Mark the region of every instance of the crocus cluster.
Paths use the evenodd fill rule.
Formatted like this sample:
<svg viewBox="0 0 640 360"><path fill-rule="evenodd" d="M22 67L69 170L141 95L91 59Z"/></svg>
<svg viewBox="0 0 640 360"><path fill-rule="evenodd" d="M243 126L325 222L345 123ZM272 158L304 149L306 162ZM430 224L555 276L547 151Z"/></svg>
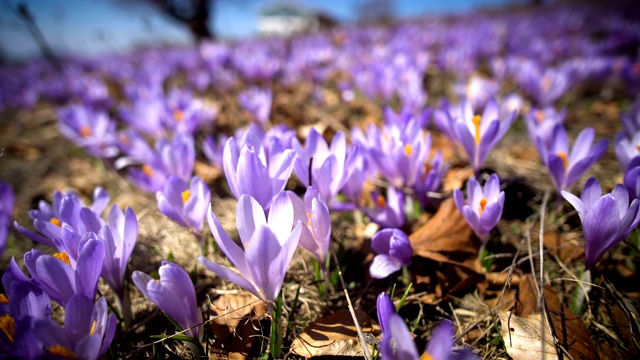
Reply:
<svg viewBox="0 0 640 360"><path fill-rule="evenodd" d="M582 223L585 243L585 268L590 271L606 252L626 238L637 226L640 221L640 213L638 199L634 199L629 204L629 196L626 187L620 184L616 185L610 194L602 194L602 190L597 180L592 177L585 184L580 198L566 191L562 191L562 195L577 211Z"/></svg>

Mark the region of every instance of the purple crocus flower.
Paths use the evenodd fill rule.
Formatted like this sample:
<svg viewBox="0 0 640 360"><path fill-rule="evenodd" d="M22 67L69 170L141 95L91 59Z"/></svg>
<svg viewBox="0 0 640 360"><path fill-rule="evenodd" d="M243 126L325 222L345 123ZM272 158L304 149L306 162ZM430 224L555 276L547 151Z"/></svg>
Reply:
<svg viewBox="0 0 640 360"><path fill-rule="evenodd" d="M31 359L41 359L43 355L43 344L34 331L36 320L51 317L50 300L40 287L31 282L14 279L11 275L7 275L10 271L6 271L3 277L3 283L7 296L0 294L0 316L0 353L8 358Z"/></svg>
<svg viewBox="0 0 640 360"><path fill-rule="evenodd" d="M65 310L64 328L52 319L41 319L36 322L35 331L50 354L62 358L70 358L87 360L100 359L107 351L115 335L117 321L114 314L108 314L106 299L102 296L94 305L93 298L89 298L82 294L76 294L70 298Z"/></svg>
<svg viewBox="0 0 640 360"><path fill-rule="evenodd" d="M448 166L444 164L442 153L438 151L430 162L426 162L424 166L418 172L418 178L414 186L415 194L416 197L423 206L430 202L428 195L429 192L434 192L438 190L448 170Z"/></svg>
<svg viewBox="0 0 640 360"><path fill-rule="evenodd" d="M245 144L241 151L238 151L234 138L230 138L225 146L224 155L224 170L230 188L237 198L244 194L248 194L262 205L263 209L268 209L274 197L283 190L293 170L295 155L294 151L290 149L285 150L276 142L272 142L273 145L268 153L261 157L254 146L250 144Z"/></svg>
<svg viewBox="0 0 640 360"><path fill-rule="evenodd" d="M138 232L138 222L135 214L132 209L127 207L124 213L118 206L114 204L109 214L109 224L102 227L98 235L99 239L104 244L105 256L103 266L101 272L102 277L116 293L122 302L125 291L125 276L127 267L131 254L136 243Z"/></svg>
<svg viewBox="0 0 640 360"><path fill-rule="evenodd" d="M194 286L187 272L181 267L169 261L162 261L162 265L159 269L160 280L154 279L148 275L139 271L134 271L132 278L135 285L139 288L143 295L153 302L163 311L175 321L185 331L187 335L201 342L203 319L197 301Z"/></svg>
<svg viewBox="0 0 640 360"><path fill-rule="evenodd" d="M630 163L627 169L624 174L623 182L629 193L631 199L640 198L640 156L636 156Z"/></svg>
<svg viewBox="0 0 640 360"><path fill-rule="evenodd" d="M379 254L374 257L370 267L370 273L372 277L380 279L385 278L394 272L410 265L413 252L410 242L407 236L402 230L396 229L384 229L377 232L372 239L372 248Z"/></svg>
<svg viewBox="0 0 640 360"><path fill-rule="evenodd" d="M383 332L382 339L380 345L381 360L416 360L426 358L436 360L465 359L478 359L471 351L465 350L458 352L453 352L454 338L453 326L450 321L446 320L440 324L433 330L431 339L422 355L419 353L412 336L404 320L395 312L389 312L388 317L385 321L387 330Z"/></svg>
<svg viewBox="0 0 640 360"><path fill-rule="evenodd" d="M47 255L35 249L25 254L24 258L25 264L34 281L38 283L49 296L53 300L65 307L74 294L82 294L92 299L96 296L98 281L102 268L105 254L104 245L98 239L90 239L83 247L74 268L65 252Z"/></svg>
<svg viewBox="0 0 640 360"><path fill-rule="evenodd" d="M240 196L237 207L237 227L244 251L227 235L214 213L210 209L208 221L213 235L218 245L240 272L239 274L226 267L200 256L199 261L217 275L246 289L265 302L271 312L272 305L281 289L288 267L299 242L302 224L299 220L295 224L294 207L286 192L281 192L276 196L266 219L262 206L248 194Z"/></svg>
<svg viewBox="0 0 640 360"><path fill-rule="evenodd" d="M110 158L116 156L119 151L115 145L116 141L115 131L116 127L115 122L104 112L96 112L82 105L71 105L57 111L60 119L59 127L63 135L83 148L92 155L104 158Z"/></svg>
<svg viewBox="0 0 640 360"><path fill-rule="evenodd" d="M210 191L207 185L203 180L196 176L192 177L190 185L175 176L171 176L165 185L164 191L156 193L156 196L160 212L179 224L191 230L196 234L202 234L202 227L211 198Z"/></svg>
<svg viewBox="0 0 640 360"><path fill-rule="evenodd" d="M0 182L0 258L6 249L8 235L10 230L10 225L13 218L13 213L15 198L11 185L6 182Z"/></svg>
<svg viewBox="0 0 640 360"><path fill-rule="evenodd" d="M330 207L338 193L348 179L353 168L352 164L355 160L358 152L357 147L353 147L350 151L348 150L345 136L343 132L339 132L335 134L330 147L324 139L315 129L311 129L306 139L305 148L295 138L293 146L297 154L294 167L296 175L305 186L313 185L317 188L323 199ZM309 174L309 164L312 157L313 161L311 172L312 181L310 183Z"/></svg>
<svg viewBox="0 0 640 360"><path fill-rule="evenodd" d="M381 330L383 334L389 334L389 319L392 314L396 314L396 310L395 306L390 298L386 293L383 292L379 294L377 300L377 311L378 321L380 325Z"/></svg>
<svg viewBox="0 0 640 360"><path fill-rule="evenodd" d="M483 244L487 241L489 234L501 218L504 204L505 196L504 191L500 191L500 181L497 174L491 174L483 189L473 176L468 181L467 187L468 203L465 199L460 189L456 189L453 194L456 206L474 232L482 242Z"/></svg>
<svg viewBox="0 0 640 360"><path fill-rule="evenodd" d="M329 209L322 199L317 190L313 187L308 187L304 197L304 202L293 192L287 190L287 194L292 202L294 209L294 215L296 220L300 220L302 224L302 230L300 238L300 245L315 256L319 264L325 265L329 250L329 246L331 237L331 221Z"/></svg>
<svg viewBox="0 0 640 360"><path fill-rule="evenodd" d="M539 137L537 140L537 145L542 161L547 167L557 190L560 191L567 189L575 183L589 168L594 163L603 155L607 148L609 141L605 139L601 140L592 146L595 134L594 128L587 128L579 133L570 152L568 135L563 125L557 124L553 130L552 143L548 148Z"/></svg>
<svg viewBox="0 0 640 360"><path fill-rule="evenodd" d="M155 150L151 159L140 168L130 168L129 173L130 180L137 186L147 191L152 192L162 191L168 178L172 175L180 178L185 181L189 181L192 175L195 161L195 150L193 138L190 135L182 133L177 135L173 140L161 139L156 143Z"/></svg>
<svg viewBox="0 0 640 360"><path fill-rule="evenodd" d="M534 144L536 144L539 137L545 146L550 147L553 139L553 132L556 125L563 124L567 112L566 110L558 111L552 107L545 107L547 108L533 109L525 116L525 120L528 130L529 136Z"/></svg>
<svg viewBox="0 0 640 360"><path fill-rule="evenodd" d="M64 223L68 224L77 233L81 236L90 231L97 232L103 224L99 216L104 210L109 202L110 198L105 189L98 187L94 190L93 197L93 203L90 207L86 207L78 195L73 190L63 194L58 191L54 192L52 205L42 200L38 205L38 210L31 210L29 213L30 217L34 220L33 224L39 233L33 231L25 228L14 222L14 225L18 231L34 241L53 247L57 247L53 239L61 239L62 235L61 230ZM94 227L98 221L98 228Z"/></svg>
<svg viewBox="0 0 640 360"><path fill-rule="evenodd" d="M373 208L365 208L364 210L367 216L374 222L385 228L398 228L403 226L406 220L404 209L405 205L405 196L402 191L390 185L387 189L387 198L376 191L371 191L371 197L373 201Z"/></svg>
<svg viewBox="0 0 640 360"><path fill-rule="evenodd" d="M237 96L241 107L248 112L259 123L264 126L269 121L269 117L271 110L273 94L270 88L262 89L254 86L249 89L242 92Z"/></svg>
<svg viewBox="0 0 640 360"><path fill-rule="evenodd" d="M621 131L616 134L615 141L615 150L616 156L622 167L623 171L629 170L629 166L632 160L637 157L640 157L640 130L634 133L631 137L628 137L624 131Z"/></svg>
<svg viewBox="0 0 640 360"><path fill-rule="evenodd" d="M561 192L562 196L576 209L583 225L583 234L586 246L585 253L585 268L588 270L592 269L605 252L625 239L636 227L640 221L639 201L635 198L629 205L629 196L626 187L620 184L616 185L611 193L603 195L600 185L596 179L592 177L585 184L580 198L566 191Z"/></svg>
<svg viewBox="0 0 640 360"><path fill-rule="evenodd" d="M491 98L485 107L482 115L474 115L470 102L466 101L461 102L458 108L451 108L445 103L440 110L436 111L434 118L434 122L439 129L451 139L462 146L465 150L476 173L478 172L484 163L489 153L508 131L516 116L516 112L513 111L508 114L501 114L499 106L495 100Z"/></svg>

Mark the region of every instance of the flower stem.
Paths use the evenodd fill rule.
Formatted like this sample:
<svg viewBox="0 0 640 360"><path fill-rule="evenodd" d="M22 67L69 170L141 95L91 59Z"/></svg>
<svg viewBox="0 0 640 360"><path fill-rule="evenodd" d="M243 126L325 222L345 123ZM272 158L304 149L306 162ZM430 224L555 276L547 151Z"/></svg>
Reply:
<svg viewBox="0 0 640 360"><path fill-rule="evenodd" d="M127 329L131 324L132 319L131 304L128 287L126 285L121 298L120 296L116 297L117 301L117 305L122 315L122 324L124 329Z"/></svg>
<svg viewBox="0 0 640 360"><path fill-rule="evenodd" d="M326 293L326 289L324 275L322 270L320 264L317 259L314 258L313 261L315 280L318 289L318 293L321 298L325 298L324 297Z"/></svg>
<svg viewBox="0 0 640 360"><path fill-rule="evenodd" d="M275 309L273 313L271 326L270 341L270 350L271 354L274 359L281 359L281 349L282 341L279 323L282 315L283 292L281 290L276 300Z"/></svg>

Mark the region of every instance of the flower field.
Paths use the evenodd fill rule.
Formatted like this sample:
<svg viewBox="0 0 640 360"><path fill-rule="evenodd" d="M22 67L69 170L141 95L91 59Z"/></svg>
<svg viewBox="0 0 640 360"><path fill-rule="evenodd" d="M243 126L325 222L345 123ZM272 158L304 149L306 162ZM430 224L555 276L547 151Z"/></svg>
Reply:
<svg viewBox="0 0 640 360"><path fill-rule="evenodd" d="M381 26L349 26L286 38L267 38L228 42L204 41L189 47L155 48L93 58L68 58L0 66L0 239L0 358L41 359L244 358L283 359L354 357L369 359L627 359L640 355L640 229L640 5L622 1L614 6L580 3L420 18Z"/></svg>

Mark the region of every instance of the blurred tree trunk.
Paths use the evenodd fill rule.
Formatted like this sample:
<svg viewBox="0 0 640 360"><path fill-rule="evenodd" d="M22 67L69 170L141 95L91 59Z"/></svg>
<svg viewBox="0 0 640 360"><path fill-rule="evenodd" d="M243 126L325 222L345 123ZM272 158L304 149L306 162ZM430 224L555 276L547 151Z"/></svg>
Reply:
<svg viewBox="0 0 640 360"><path fill-rule="evenodd" d="M187 26L196 40L199 41L210 39L214 39L215 35L209 27L209 19L213 17L213 10L215 6L211 3L216 0L197 0L183 1L161 0L153 0L152 3L160 7L164 13L173 19Z"/></svg>

